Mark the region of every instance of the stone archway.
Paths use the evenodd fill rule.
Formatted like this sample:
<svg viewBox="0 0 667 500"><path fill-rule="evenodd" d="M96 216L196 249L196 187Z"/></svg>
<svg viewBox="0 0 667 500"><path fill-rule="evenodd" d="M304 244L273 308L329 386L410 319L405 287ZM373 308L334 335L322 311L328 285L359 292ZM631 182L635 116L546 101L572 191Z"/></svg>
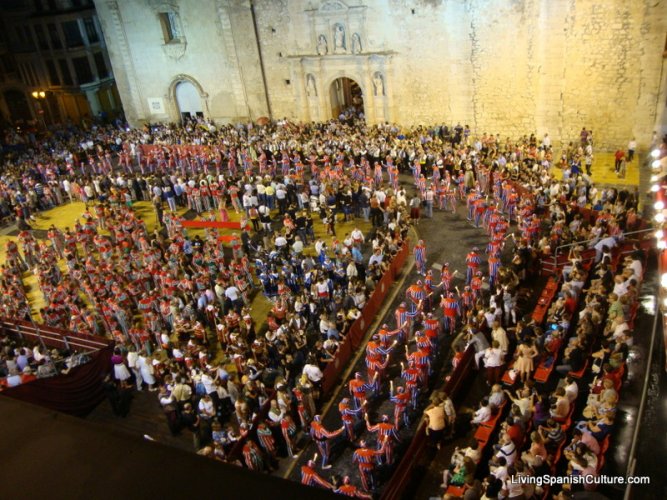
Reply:
<svg viewBox="0 0 667 500"><path fill-rule="evenodd" d="M172 82L169 91L169 98L173 99L174 109L177 119L182 122L184 119L200 117L205 118L208 116L208 105L207 101L208 95L197 81L193 78L187 75L178 75Z"/></svg>
<svg viewBox="0 0 667 500"><path fill-rule="evenodd" d="M348 77L339 77L332 81L329 89L331 108L331 114L333 118L337 119L342 117L346 119L352 111L357 116L364 111L364 98L361 86L354 80Z"/></svg>

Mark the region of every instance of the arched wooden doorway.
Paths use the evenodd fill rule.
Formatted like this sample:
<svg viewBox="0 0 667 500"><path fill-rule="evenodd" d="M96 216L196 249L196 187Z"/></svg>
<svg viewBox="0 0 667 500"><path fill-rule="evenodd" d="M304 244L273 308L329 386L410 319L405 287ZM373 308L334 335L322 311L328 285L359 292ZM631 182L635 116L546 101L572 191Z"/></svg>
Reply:
<svg viewBox="0 0 667 500"><path fill-rule="evenodd" d="M185 120L190 118L203 117L203 111L202 100L199 92L195 85L191 82L186 80L182 80L176 84L175 91L176 100L181 120Z"/></svg>
<svg viewBox="0 0 667 500"><path fill-rule="evenodd" d="M358 83L351 79L346 77L341 77L333 81L330 87L330 94L332 117L337 119L340 118L346 119L351 117L352 113L358 117L364 110L363 94L361 88Z"/></svg>

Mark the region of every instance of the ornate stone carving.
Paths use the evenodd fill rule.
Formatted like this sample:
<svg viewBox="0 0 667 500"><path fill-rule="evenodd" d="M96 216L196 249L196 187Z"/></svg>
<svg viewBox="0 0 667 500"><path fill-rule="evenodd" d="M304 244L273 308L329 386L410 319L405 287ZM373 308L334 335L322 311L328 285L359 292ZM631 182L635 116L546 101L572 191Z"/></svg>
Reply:
<svg viewBox="0 0 667 500"><path fill-rule="evenodd" d="M346 48L345 29L343 25L339 23L334 25L334 53L346 52Z"/></svg>
<svg viewBox="0 0 667 500"><path fill-rule="evenodd" d="M187 46L187 44L184 39L180 39L180 41L176 41L168 43L162 45L163 52L170 58L177 61L181 59L185 53Z"/></svg>
<svg viewBox="0 0 667 500"><path fill-rule="evenodd" d="M322 34L318 37L317 49L317 53L320 55L326 55L328 52L328 46L326 38L326 36Z"/></svg>
<svg viewBox="0 0 667 500"><path fill-rule="evenodd" d="M311 97L316 97L317 95L317 90L315 80L313 74L308 74L306 80L306 91L308 96Z"/></svg>
<svg viewBox="0 0 667 500"><path fill-rule="evenodd" d="M330 12L335 11L346 10L347 8L348 7L341 2L333 1L329 1L331 2L326 2L321 6L319 10L322 12Z"/></svg>
<svg viewBox="0 0 667 500"><path fill-rule="evenodd" d="M359 54L362 52L362 48L361 39L359 33L354 33L352 36L351 48L351 52L354 54Z"/></svg>
<svg viewBox="0 0 667 500"><path fill-rule="evenodd" d="M383 75L379 72L375 72L373 75L373 79L374 95L377 96L385 96L385 91Z"/></svg>

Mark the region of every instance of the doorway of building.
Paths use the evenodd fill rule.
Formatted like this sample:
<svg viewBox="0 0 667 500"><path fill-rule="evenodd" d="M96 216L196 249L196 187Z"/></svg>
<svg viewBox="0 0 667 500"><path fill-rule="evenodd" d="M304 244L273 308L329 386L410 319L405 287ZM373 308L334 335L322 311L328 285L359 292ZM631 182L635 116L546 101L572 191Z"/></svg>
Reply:
<svg viewBox="0 0 667 500"><path fill-rule="evenodd" d="M358 117L364 110L363 93L358 83L351 79L346 77L342 77L333 81L330 88L331 109L333 118L342 119L348 119L354 116Z"/></svg>
<svg viewBox="0 0 667 500"><path fill-rule="evenodd" d="M200 95L194 84L189 81L181 81L176 86L175 91L175 95L180 117L182 121L192 118L199 117L203 117L203 109Z"/></svg>

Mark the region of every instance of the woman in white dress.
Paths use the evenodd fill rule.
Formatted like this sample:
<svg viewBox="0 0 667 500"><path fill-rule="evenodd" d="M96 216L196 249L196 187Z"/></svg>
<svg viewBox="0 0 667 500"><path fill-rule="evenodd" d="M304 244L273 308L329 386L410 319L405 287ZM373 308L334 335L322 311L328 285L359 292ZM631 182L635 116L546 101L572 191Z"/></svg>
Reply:
<svg viewBox="0 0 667 500"><path fill-rule="evenodd" d="M147 383L149 387L149 391L155 391L156 389L154 386L156 381L155 381L153 365L152 364L152 360L143 350L137 359L137 366L140 370L143 381Z"/></svg>
<svg viewBox="0 0 667 500"><path fill-rule="evenodd" d="M114 378L122 384L126 384L131 375L125 363L125 359L121 352L119 348L115 348L111 359L114 369Z"/></svg>

